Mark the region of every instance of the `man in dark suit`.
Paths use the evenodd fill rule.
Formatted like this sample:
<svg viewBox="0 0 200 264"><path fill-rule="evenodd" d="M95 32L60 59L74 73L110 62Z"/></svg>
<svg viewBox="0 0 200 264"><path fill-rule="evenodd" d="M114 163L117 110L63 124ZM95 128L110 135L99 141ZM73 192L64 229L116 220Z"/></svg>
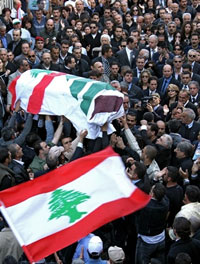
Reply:
<svg viewBox="0 0 200 264"><path fill-rule="evenodd" d="M11 36L9 35L11 34L7 34L6 31L6 26L4 24L0 24L0 39L2 43L3 47L7 49L8 45L12 40Z"/></svg>
<svg viewBox="0 0 200 264"><path fill-rule="evenodd" d="M97 23L93 21L93 22L90 23L90 25L91 33L86 35L84 38L83 42L83 46L87 49L88 53L88 55L91 59L92 57L92 49L95 47L100 47L101 45L100 39L101 35L98 31L98 27Z"/></svg>
<svg viewBox="0 0 200 264"><path fill-rule="evenodd" d="M196 50L192 49L191 48L188 52L187 58L188 62L191 66L192 68L192 72L198 74L200 74L200 64L197 62L196 61L197 55Z"/></svg>
<svg viewBox="0 0 200 264"><path fill-rule="evenodd" d="M41 62L38 67L40 69L49 70L56 71L60 71L60 69L59 65L55 64L52 63L51 54L48 52L44 52L42 56L42 58Z"/></svg>
<svg viewBox="0 0 200 264"><path fill-rule="evenodd" d="M73 56L75 57L76 61L76 67L77 73L79 76L83 76L84 71L85 72L88 72L89 70L89 66L87 61L81 58L81 49L79 48L75 48L74 46L73 51Z"/></svg>
<svg viewBox="0 0 200 264"><path fill-rule="evenodd" d="M133 69L133 76L138 78L139 80L141 72L144 70L145 62L145 58L140 56L138 56L136 60L136 67L137 68Z"/></svg>
<svg viewBox="0 0 200 264"><path fill-rule="evenodd" d="M21 38L21 30L19 29L14 29L12 33L13 35L13 41L10 42L8 46L8 49L12 51L15 57L21 54L21 46L23 42L23 40Z"/></svg>
<svg viewBox="0 0 200 264"><path fill-rule="evenodd" d="M198 104L200 101L200 95L199 91L200 87L199 88L199 83L195 81L190 81L188 85L189 86L190 98L189 100L196 106L198 106Z"/></svg>
<svg viewBox="0 0 200 264"><path fill-rule="evenodd" d="M199 73L199 74L193 72L192 70L192 66L188 63L184 63L182 67L183 72L184 71L187 71L191 73L191 80L194 81L198 81L196 82L200 83L200 74L199 76L200 72Z"/></svg>
<svg viewBox="0 0 200 264"><path fill-rule="evenodd" d="M151 35L149 38L148 43L149 41L149 47L147 48L149 51L149 60L152 60L153 59L153 55L158 51L157 43L158 45L158 37L155 35Z"/></svg>
<svg viewBox="0 0 200 264"><path fill-rule="evenodd" d="M12 160L9 166L15 173L15 175L16 183L19 184L29 180L29 177L27 172L23 165L22 158L23 154L22 149L18 144L12 143L14 144L10 144L8 148L11 153L11 156Z"/></svg>
<svg viewBox="0 0 200 264"><path fill-rule="evenodd" d="M137 39L134 38L134 37L130 37L127 39L127 43L126 48L123 49L118 52L117 52L116 56L118 60L121 67L124 66L130 66L128 67L133 68L135 66L136 62L136 58L139 52L136 48L137 43Z"/></svg>
<svg viewBox="0 0 200 264"><path fill-rule="evenodd" d="M172 104L171 104L170 108L170 112L179 105L179 106L183 106L185 108L189 108L193 110L197 117L197 109L195 105L193 103L189 102L190 96L190 95L189 91L188 91L184 89L180 91L178 97L178 102L176 102Z"/></svg>
<svg viewBox="0 0 200 264"><path fill-rule="evenodd" d="M197 140L198 135L200 130L200 123L194 121L195 117L195 114L193 110L189 108L185 108L183 111L182 116L182 122L181 126L179 130L179 133L182 137L187 139L191 141L192 144L195 140Z"/></svg>
<svg viewBox="0 0 200 264"><path fill-rule="evenodd" d="M158 80L158 90L161 96L161 98L165 98L164 97L166 94L166 90L169 84L174 84L178 86L179 87L180 87L180 83L173 77L173 73L172 66L168 64L166 64L165 66L164 64L163 71L163 77Z"/></svg>
<svg viewBox="0 0 200 264"><path fill-rule="evenodd" d="M61 69L61 71L65 73L74 75L78 75L78 70L76 68L76 60L73 56L69 56L65 59L65 63L64 65Z"/></svg>
<svg viewBox="0 0 200 264"><path fill-rule="evenodd" d="M149 83L149 88L145 90L143 90L143 95L145 96L149 96L155 94L155 93L159 93L157 89L158 87L158 78L156 76L152 76L151 78L150 76Z"/></svg>

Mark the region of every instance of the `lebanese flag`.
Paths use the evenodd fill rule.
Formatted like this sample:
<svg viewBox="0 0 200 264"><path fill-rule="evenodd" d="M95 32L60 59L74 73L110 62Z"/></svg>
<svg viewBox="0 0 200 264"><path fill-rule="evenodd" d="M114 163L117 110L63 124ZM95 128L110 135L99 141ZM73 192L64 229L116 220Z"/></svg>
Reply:
<svg viewBox="0 0 200 264"><path fill-rule="evenodd" d="M75 242L101 226L117 218L124 216L144 207L150 201L150 196L144 193L131 183L126 174L125 168L119 155L114 152L110 146L104 150L82 158L58 168L36 179L0 192L0 208L3 214L14 233L30 262L35 262Z"/></svg>
<svg viewBox="0 0 200 264"><path fill-rule="evenodd" d="M19 98L21 101L21 107L28 112L34 114L66 116L72 123L79 133L82 129L88 129L88 138L94 139L101 135L101 126L107 122L109 124L108 129L109 134L113 132L114 128L110 123L114 120L124 115L123 100L123 94L118 91L109 84L93 80L75 76L59 72L55 72L47 70L33 69L25 72L13 80L9 87L9 90L12 95L12 108Z"/></svg>

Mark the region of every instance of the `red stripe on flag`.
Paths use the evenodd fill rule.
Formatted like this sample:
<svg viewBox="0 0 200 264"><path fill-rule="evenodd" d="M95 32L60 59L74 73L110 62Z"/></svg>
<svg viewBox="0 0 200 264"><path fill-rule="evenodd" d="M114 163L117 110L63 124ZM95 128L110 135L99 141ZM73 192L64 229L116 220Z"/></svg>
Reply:
<svg viewBox="0 0 200 264"><path fill-rule="evenodd" d="M67 75L64 73L59 73L53 72L53 73L46 75L42 78L42 79L34 88L31 96L30 96L27 108L27 111L33 114L38 114L40 111L42 104L44 96L45 90L47 87L55 77L63 75Z"/></svg>
<svg viewBox="0 0 200 264"><path fill-rule="evenodd" d="M140 189L136 188L136 189L129 198L122 198L102 205L77 223L70 227L53 234L37 241L31 244L24 246L26 254L30 262L37 261L63 248L68 246L87 235L99 227L115 219L129 214L144 207L150 201L150 196L142 192Z"/></svg>
<svg viewBox="0 0 200 264"><path fill-rule="evenodd" d="M14 109L14 105L16 100L16 88L15 90L17 81L20 77L21 76L17 76L11 83L9 86L8 90L10 91L12 95L12 100L11 107L12 111Z"/></svg>
<svg viewBox="0 0 200 264"><path fill-rule="evenodd" d="M114 156L120 156L116 153L115 153L111 147L107 148L94 154L92 154L74 161L48 173L35 179L35 180L24 183L8 189L0 192L0 199L3 203L5 207L12 206L22 202L27 199L31 197L36 195L53 191L61 186L66 184L76 179L89 171L102 162L107 158ZM56 181L55 179L56 176Z"/></svg>

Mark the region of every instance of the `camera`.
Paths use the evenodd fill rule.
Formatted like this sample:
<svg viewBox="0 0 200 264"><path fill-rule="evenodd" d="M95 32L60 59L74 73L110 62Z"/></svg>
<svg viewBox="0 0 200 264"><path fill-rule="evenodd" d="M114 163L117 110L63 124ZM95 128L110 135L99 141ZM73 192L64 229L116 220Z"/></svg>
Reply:
<svg viewBox="0 0 200 264"><path fill-rule="evenodd" d="M141 105L142 109L145 109L147 105L153 98L153 96L146 96L141 99L142 104Z"/></svg>

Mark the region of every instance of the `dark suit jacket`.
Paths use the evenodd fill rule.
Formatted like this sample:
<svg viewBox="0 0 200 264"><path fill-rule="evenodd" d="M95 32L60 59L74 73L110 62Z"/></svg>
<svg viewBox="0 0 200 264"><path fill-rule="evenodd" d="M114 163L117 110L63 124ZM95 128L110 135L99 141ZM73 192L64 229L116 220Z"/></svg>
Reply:
<svg viewBox="0 0 200 264"><path fill-rule="evenodd" d="M21 54L21 46L23 42L22 38L16 46L13 52L13 53L15 57ZM11 41L8 46L8 49L12 51L13 47L14 41Z"/></svg>
<svg viewBox="0 0 200 264"><path fill-rule="evenodd" d="M130 98L134 99L138 99L140 100L143 96L143 94L142 89L134 84L132 84L131 88L128 92L128 93L130 96Z"/></svg>
<svg viewBox="0 0 200 264"><path fill-rule="evenodd" d="M55 64L53 64L51 63L49 70L56 71L61 71L61 69L59 65ZM42 63L40 64L39 64L37 68L40 69L45 69L45 68Z"/></svg>
<svg viewBox="0 0 200 264"><path fill-rule="evenodd" d="M15 177L17 185L18 184L25 182L29 180L29 177L27 172L23 166L23 165L20 164L14 160L13 159L9 165L9 169L10 167L15 173Z"/></svg>
<svg viewBox="0 0 200 264"><path fill-rule="evenodd" d="M102 34L98 33L97 34L95 38L92 37L92 34L88 34L84 37L83 44L83 45L85 48L90 45L90 49L88 53L88 56L91 58L92 49L95 47L100 47L101 45L100 39L101 35Z"/></svg>
<svg viewBox="0 0 200 264"><path fill-rule="evenodd" d="M193 73L200 74L200 64L196 62L195 62L193 67L192 70Z"/></svg>
<svg viewBox="0 0 200 264"><path fill-rule="evenodd" d="M134 49L133 52L133 59L131 65L126 51L126 49L125 49L118 51L116 54L116 56L121 67L124 66L128 66L132 68L134 68L136 64L136 59L135 59L137 56L139 52L137 49Z"/></svg>
<svg viewBox="0 0 200 264"><path fill-rule="evenodd" d="M196 106L197 106L200 101L200 93L199 91L197 98L196 96L195 102L192 102L191 96L189 100L191 102Z"/></svg>
<svg viewBox="0 0 200 264"><path fill-rule="evenodd" d="M143 90L143 95L146 96L150 96L150 92L149 88L145 90ZM159 93L159 92L156 88L155 93Z"/></svg>
<svg viewBox="0 0 200 264"><path fill-rule="evenodd" d="M191 108L195 113L197 117L197 109L195 105L190 102L188 102L185 107L186 108ZM175 108L177 107L177 102L173 103L170 107L170 112Z"/></svg>
<svg viewBox="0 0 200 264"><path fill-rule="evenodd" d="M159 79L158 82L158 90L161 95L162 99L166 94L166 90L165 93L161 93L163 83L164 83L165 78L163 77ZM169 83L170 84L174 84L178 86L180 89L180 83L173 77L172 77Z"/></svg>
<svg viewBox="0 0 200 264"><path fill-rule="evenodd" d="M197 140L198 135L200 130L200 123L199 123L195 121L194 121L193 125L190 129L186 126L183 123L181 126L179 130L179 134L184 138L188 139L189 140L193 143L196 139Z"/></svg>

